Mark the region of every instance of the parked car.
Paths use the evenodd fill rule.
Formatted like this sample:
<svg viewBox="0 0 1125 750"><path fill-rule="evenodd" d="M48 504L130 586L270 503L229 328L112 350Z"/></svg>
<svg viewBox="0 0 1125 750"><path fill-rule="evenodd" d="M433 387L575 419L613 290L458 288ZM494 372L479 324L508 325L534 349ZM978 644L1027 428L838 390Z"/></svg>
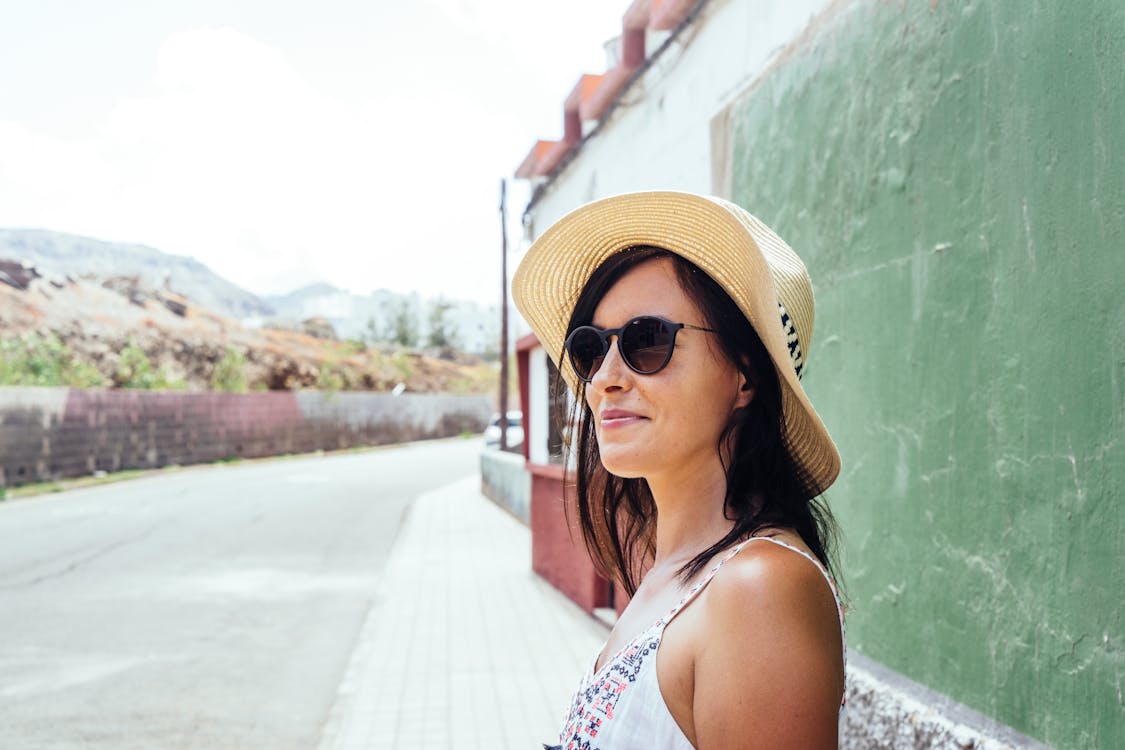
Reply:
<svg viewBox="0 0 1125 750"><path fill-rule="evenodd" d="M522 411L512 410L507 413L508 426L507 433L507 448L514 450L521 449L524 439L524 432L522 418ZM500 414L494 414L485 430L484 434L486 447L491 448L499 448L500 438Z"/></svg>

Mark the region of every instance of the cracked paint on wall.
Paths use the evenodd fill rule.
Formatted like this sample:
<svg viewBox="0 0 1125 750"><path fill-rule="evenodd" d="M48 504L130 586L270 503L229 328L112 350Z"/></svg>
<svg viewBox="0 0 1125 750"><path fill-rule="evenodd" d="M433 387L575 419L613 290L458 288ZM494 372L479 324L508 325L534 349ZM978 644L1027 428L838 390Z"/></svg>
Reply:
<svg viewBox="0 0 1125 750"><path fill-rule="evenodd" d="M856 649L920 682L1043 742L1062 747L1125 747L1125 497L1125 8L1115 0L892 3L871 1L834 2L731 109L732 197L775 228L807 259L817 296L817 324L806 385L843 453L843 475L828 496L844 531L843 567L853 608L848 633Z"/></svg>

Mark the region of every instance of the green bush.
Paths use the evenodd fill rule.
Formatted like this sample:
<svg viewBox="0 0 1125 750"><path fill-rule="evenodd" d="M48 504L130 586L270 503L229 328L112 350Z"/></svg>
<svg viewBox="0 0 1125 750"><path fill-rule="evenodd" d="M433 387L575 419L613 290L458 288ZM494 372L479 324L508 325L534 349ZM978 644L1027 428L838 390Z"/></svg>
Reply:
<svg viewBox="0 0 1125 750"><path fill-rule="evenodd" d="M404 381L410 379L413 374L413 368L410 359L405 352L397 352L392 359L391 363L400 379Z"/></svg>
<svg viewBox="0 0 1125 750"><path fill-rule="evenodd" d="M210 385L213 390L242 393L247 391L247 383L244 368L247 360L242 353L232 347L228 347L223 357L215 366L211 376Z"/></svg>
<svg viewBox="0 0 1125 750"><path fill-rule="evenodd" d="M183 381L171 377L162 369L154 368L147 355L131 336L129 342L121 351L118 369L114 377L115 384L122 388L152 390L181 390L187 386Z"/></svg>
<svg viewBox="0 0 1125 750"><path fill-rule="evenodd" d="M34 333L26 333L19 336L0 340L0 385L63 386L85 388L105 385L105 379L95 367L77 360L69 347L52 333L44 337Z"/></svg>
<svg viewBox="0 0 1125 750"><path fill-rule="evenodd" d="M361 339L349 339L342 343L344 354L349 356L352 355L362 354L366 352L368 348L367 343Z"/></svg>
<svg viewBox="0 0 1125 750"><path fill-rule="evenodd" d="M343 370L339 363L334 357L329 357L321 366L318 371L316 387L320 390L332 394L344 388L346 384Z"/></svg>

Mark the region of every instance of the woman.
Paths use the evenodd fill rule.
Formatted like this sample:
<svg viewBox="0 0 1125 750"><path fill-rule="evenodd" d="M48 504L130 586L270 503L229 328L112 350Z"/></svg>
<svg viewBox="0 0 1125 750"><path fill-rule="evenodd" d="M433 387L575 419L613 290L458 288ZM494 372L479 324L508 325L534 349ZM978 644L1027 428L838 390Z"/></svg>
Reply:
<svg viewBox="0 0 1125 750"><path fill-rule="evenodd" d="M830 572L831 515L816 499L839 475L839 454L799 383L812 334L812 289L803 263L775 233L744 210L721 199L660 191L623 195L582 206L553 225L530 247L512 283L515 302L576 394L576 428L572 452L576 468L575 504L587 547L599 569L632 597L573 699L558 746L567 750L790 748L835 748L844 690L843 612Z"/></svg>

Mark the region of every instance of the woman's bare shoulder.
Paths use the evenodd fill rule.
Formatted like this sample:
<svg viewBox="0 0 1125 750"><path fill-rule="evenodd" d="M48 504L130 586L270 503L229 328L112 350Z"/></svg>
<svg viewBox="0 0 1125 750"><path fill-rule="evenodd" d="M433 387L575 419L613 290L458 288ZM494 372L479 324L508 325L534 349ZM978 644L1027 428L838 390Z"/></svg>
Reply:
<svg viewBox="0 0 1125 750"><path fill-rule="evenodd" d="M724 565L710 584L706 599L709 621L714 624L719 634L751 630L760 631L761 627L792 629L835 641L836 648L842 650L839 631L839 608L833 588L823 570L806 551L782 538L788 547L763 539L753 539Z"/></svg>
<svg viewBox="0 0 1125 750"><path fill-rule="evenodd" d="M784 544L778 544L764 538L751 540L735 555L727 561L711 583L712 590L708 599L721 608L729 605L737 615L744 616L748 596L757 605L780 607L793 604L813 606L813 615L826 608L836 620L837 606L833 589L822 569L804 545L779 535L775 538Z"/></svg>
<svg viewBox="0 0 1125 750"><path fill-rule="evenodd" d="M724 565L705 591L702 642L695 664L694 719L699 748L726 746L722 739L740 735L758 740L754 747L797 747L814 748L834 746L837 715L843 689L843 655L836 600L824 574L809 558L769 541L752 541ZM777 743L762 742L762 727L771 727L769 734Z"/></svg>

